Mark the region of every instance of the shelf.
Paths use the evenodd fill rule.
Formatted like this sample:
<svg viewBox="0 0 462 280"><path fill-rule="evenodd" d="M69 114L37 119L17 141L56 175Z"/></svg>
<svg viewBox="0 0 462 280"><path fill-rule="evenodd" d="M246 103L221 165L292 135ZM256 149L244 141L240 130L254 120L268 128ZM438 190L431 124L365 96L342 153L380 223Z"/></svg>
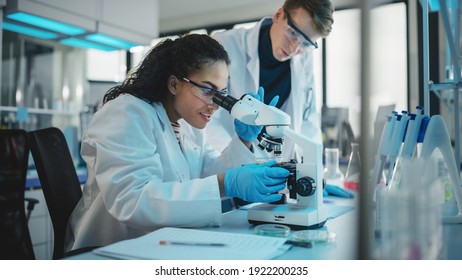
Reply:
<svg viewBox="0 0 462 280"><path fill-rule="evenodd" d="M444 28L444 35L449 49L450 61L454 73L454 77L451 81L435 84L429 80L429 73L430 69L429 62L429 29L428 24L429 4L429 0L421 0L423 27L423 71L424 107L428 115L430 110L430 90L436 91L443 90L452 90L454 99L453 105L454 121L454 154L457 168L461 166L461 150L460 127L460 107L458 110L459 102L459 91L462 87L462 83L461 68L459 60L460 46L459 47L460 35L460 30L461 7L457 6L448 5L447 1L443 0L433 1L440 8L436 10L440 15ZM448 12L451 8L451 13Z"/></svg>
<svg viewBox="0 0 462 280"><path fill-rule="evenodd" d="M28 113L31 114L37 114L54 115L58 115L71 117L76 115L78 113L76 112L68 112L56 110L46 109L32 108L28 108ZM18 108L19 107L7 106L0 106L0 112L6 111L9 112L16 112Z"/></svg>
<svg viewBox="0 0 462 280"><path fill-rule="evenodd" d="M435 91L444 90L448 90L453 89L462 88L462 84L461 82L457 83L451 82L447 82L445 83L430 83L429 86L429 90Z"/></svg>

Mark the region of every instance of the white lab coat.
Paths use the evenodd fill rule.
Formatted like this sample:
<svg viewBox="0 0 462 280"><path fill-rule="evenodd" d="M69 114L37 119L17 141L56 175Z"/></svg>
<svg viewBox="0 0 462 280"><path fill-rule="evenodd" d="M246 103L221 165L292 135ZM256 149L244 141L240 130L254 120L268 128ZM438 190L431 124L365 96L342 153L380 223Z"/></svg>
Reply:
<svg viewBox="0 0 462 280"><path fill-rule="evenodd" d="M216 174L228 168L255 161L255 156L236 137L222 154L213 149L205 140L204 130L195 129L181 119L181 149L164 108L161 103L150 104L129 94L120 96L106 104L95 114L82 141L81 153L87 165L88 178L83 190L83 196L76 207L70 219L66 244L67 250L91 246L101 246L125 239L137 237L161 227L169 226L182 227L218 226L221 222L221 201Z"/></svg>
<svg viewBox="0 0 462 280"><path fill-rule="evenodd" d="M319 113L316 107L316 93L314 85L313 66L313 56L312 51L307 51L292 58L290 63L291 71L291 92L281 109L291 116L291 128L316 141L322 144ZM230 76L228 91L230 95L239 98L245 93L256 92L259 86L259 65L258 46L260 27L263 21L268 18L264 18L251 29L240 28L217 33L214 36L225 48L231 60L229 68ZM206 129L209 140L217 150L223 150L227 145L235 133L232 117L224 110L220 110L213 115L213 119ZM282 149L283 159L287 161L300 154L296 152L299 148L294 146L294 142L290 139L284 139L284 143Z"/></svg>

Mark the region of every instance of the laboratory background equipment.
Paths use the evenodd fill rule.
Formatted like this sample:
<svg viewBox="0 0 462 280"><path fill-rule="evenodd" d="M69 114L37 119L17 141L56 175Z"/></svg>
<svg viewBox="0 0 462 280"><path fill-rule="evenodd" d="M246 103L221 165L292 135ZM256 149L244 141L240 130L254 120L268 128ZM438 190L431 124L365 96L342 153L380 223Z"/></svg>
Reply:
<svg viewBox="0 0 462 280"><path fill-rule="evenodd" d="M402 111L401 115L394 112L388 118L383 130L372 178L372 186L375 186L375 217L377 249L376 258L405 259L433 259L437 258L442 246L442 223L462 223L462 194L460 178L453 152L448 131L442 117L438 115L430 117L423 115L423 107L417 105L415 114ZM445 174L449 175L458 212L454 215L442 215L441 207L445 200L445 178L440 178ZM385 176L380 176L385 166L385 162L389 163L387 174L388 179L380 180ZM441 171L443 164L447 169L447 173Z"/></svg>
<svg viewBox="0 0 462 280"><path fill-rule="evenodd" d="M321 130L323 134L323 146L326 148L338 148L340 153L340 158L347 158L351 150L350 143L354 141L354 134L351 126L349 120L349 109L346 107L331 107L323 106L322 109L321 126Z"/></svg>
<svg viewBox="0 0 462 280"><path fill-rule="evenodd" d="M91 119L97 110L97 105L93 105L87 104L89 105L84 106L82 110L81 110L79 114L80 126L80 135L82 138L84 134L91 120Z"/></svg>
<svg viewBox="0 0 462 280"><path fill-rule="evenodd" d="M295 162L294 180L288 181L289 198L285 204L259 204L248 209L248 221L253 224L262 224L266 223L281 224L296 228L318 228L323 226L327 219L327 208L323 205L322 177L323 173L322 156L322 145L295 131L290 128L290 116L273 106L268 106L250 95L246 94L239 99L216 92L213 98L214 103L225 109L235 118L247 124L264 126L266 133L258 139L260 143L259 147L274 151L276 156L280 153L280 146L283 142L283 137L290 137L301 149L301 162Z"/></svg>

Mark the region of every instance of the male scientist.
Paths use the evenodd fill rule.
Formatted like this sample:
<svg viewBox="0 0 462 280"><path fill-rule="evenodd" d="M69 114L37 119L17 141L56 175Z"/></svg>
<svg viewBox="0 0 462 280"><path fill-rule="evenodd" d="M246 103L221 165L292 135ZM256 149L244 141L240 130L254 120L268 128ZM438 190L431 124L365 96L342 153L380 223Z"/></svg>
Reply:
<svg viewBox="0 0 462 280"><path fill-rule="evenodd" d="M322 143L319 114L316 109L316 95L313 71L313 50L318 48L317 40L327 36L332 29L334 8L330 0L286 0L271 18L263 18L253 27L249 29L239 28L218 33L213 36L225 47L231 60L229 68L230 76L227 93L239 99L243 94L251 92L256 93L260 87L264 87L264 102L268 105L275 96L279 96L279 100L276 106L291 116L291 128L316 141ZM218 150L223 150L229 142L234 133L233 119L226 110L220 110L214 114L214 118L207 128L210 140ZM294 158L299 160L297 151L298 149L290 139L285 139L282 148L282 160L287 161ZM249 130L246 140L254 141L259 134Z"/></svg>

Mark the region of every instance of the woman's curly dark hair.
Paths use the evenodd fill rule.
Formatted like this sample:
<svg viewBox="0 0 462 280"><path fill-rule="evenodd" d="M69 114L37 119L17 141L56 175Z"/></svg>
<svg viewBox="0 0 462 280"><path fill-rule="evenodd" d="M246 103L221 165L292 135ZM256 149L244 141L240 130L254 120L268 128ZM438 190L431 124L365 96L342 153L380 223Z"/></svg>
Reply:
<svg viewBox="0 0 462 280"><path fill-rule="evenodd" d="M168 93L167 81L170 76L180 74L187 77L207 65L222 61L229 65L230 61L227 53L222 45L208 35L190 34L179 37L175 40L168 39L164 40L152 48L146 55L140 64L125 80L122 84L111 88L104 96L103 103L110 101L123 93L128 93L140 98L148 102L155 102L162 101Z"/></svg>

